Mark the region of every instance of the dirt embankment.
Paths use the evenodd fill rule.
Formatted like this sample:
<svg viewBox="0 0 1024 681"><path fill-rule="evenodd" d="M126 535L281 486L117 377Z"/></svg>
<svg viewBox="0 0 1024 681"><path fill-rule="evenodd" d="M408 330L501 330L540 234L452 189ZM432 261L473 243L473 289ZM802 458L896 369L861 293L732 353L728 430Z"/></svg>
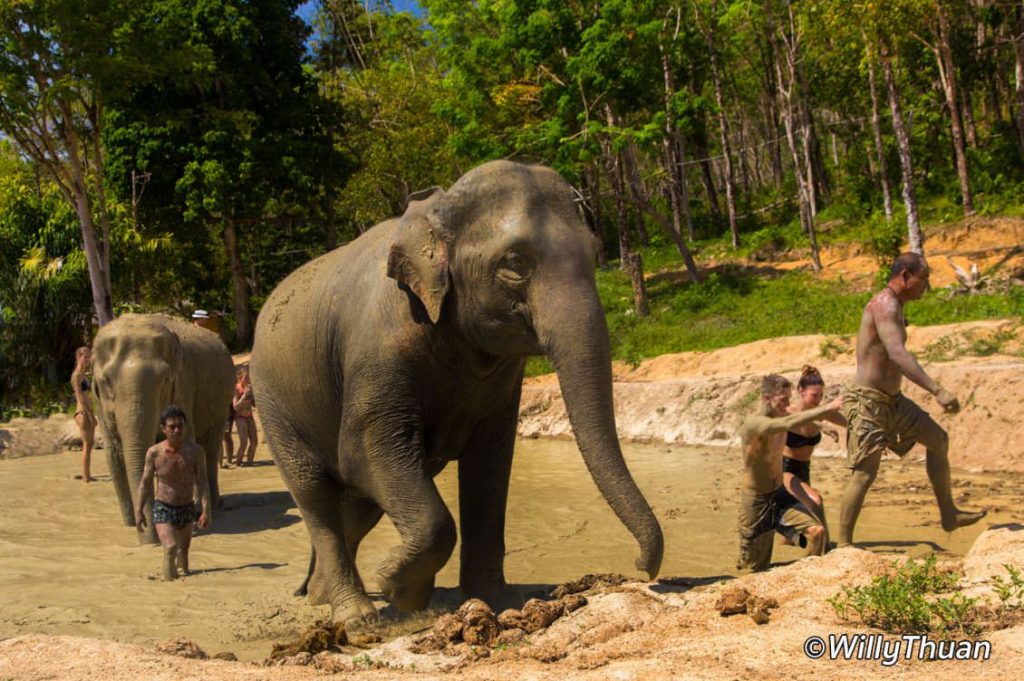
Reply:
<svg viewBox="0 0 1024 681"><path fill-rule="evenodd" d="M455 615L445 615L427 631L406 635L382 645L351 645L329 636L312 650L255 663L200 658L206 655L187 640L170 641L154 648L66 636L26 635L0 642L0 678L106 679L112 681L164 678L212 681L242 679L296 681L332 675L375 679L459 677L503 681L522 678L571 680L598 679L684 679L767 678L815 679L847 675L867 679L936 679L951 678L1024 679L1024 624L1002 605L992 577L1007 577L1003 563L1024 564L1024 526L1010 525L985 532L964 559L947 565L960 575L959 590L979 600L984 612L1001 612L1004 616L978 638L988 645L975 648L981 659L921 659L922 646L839 617L827 601L844 586L864 585L891 568L894 559L850 547L733 581L671 580L648 584L601 578L569 587L559 601L497 616L469 603ZM860 659L829 659L829 639L846 634L854 642L885 636L888 646L903 645L892 669L863 645ZM820 637L826 652L819 659L809 655L814 637ZM730 608L741 594L747 604Z"/></svg>
<svg viewBox="0 0 1024 681"><path fill-rule="evenodd" d="M711 352L689 352L659 356L634 367L619 362L613 367L617 426L622 440L722 446L738 444L736 433L743 418L755 407L761 375L777 372L796 380L803 364L818 366L829 388L827 395L852 378L855 370L854 337L813 335L765 340ZM1024 326L1015 321L998 320L929 327L909 327L908 345L932 376L957 394L964 409L957 415L944 415L929 395L913 384L905 385L906 394L935 416L950 435L952 465L963 469L1024 471L1024 440L1019 438L1020 396L1024 394ZM519 432L521 437L572 437L571 428L554 374L527 380L521 401ZM816 453L840 456L844 451L843 438L837 444L826 438ZM983 356L969 355L994 349L999 351Z"/></svg>

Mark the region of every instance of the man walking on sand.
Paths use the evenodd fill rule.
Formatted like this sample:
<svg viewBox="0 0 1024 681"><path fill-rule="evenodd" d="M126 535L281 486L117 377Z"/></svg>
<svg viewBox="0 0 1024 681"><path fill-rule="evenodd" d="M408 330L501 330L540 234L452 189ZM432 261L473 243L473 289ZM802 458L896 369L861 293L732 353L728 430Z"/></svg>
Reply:
<svg viewBox="0 0 1024 681"><path fill-rule="evenodd" d="M177 579L179 566L184 576L189 574L188 556L194 523L201 528L209 527L212 516L203 449L197 443L183 439L186 420L185 412L177 406L169 406L162 413L160 419L161 429L167 439L150 448L146 453L144 470L137 495L138 500L135 512L137 529L141 532L146 526L145 505L153 494L153 481L156 476L156 491L152 506L152 518L158 536L164 549L163 578L167 581ZM201 509L196 522L196 509L193 496L195 486L199 489Z"/></svg>
<svg viewBox="0 0 1024 681"><path fill-rule="evenodd" d="M960 408L957 398L928 375L906 347L906 325L903 308L907 302L920 299L928 287L929 269L923 257L915 253L903 253L896 258L891 268L889 284L873 297L864 309L857 339L857 369L854 383L845 387L843 398L843 413L848 423L847 446L848 463L852 473L842 497L838 546L852 545L854 528L868 490L876 477L883 452L888 449L902 457L916 443L922 443L927 449L927 472L940 509L942 527L947 531L973 524L985 516L986 512L968 512L957 509L952 498L948 453L948 435L932 418L915 403L901 394L900 387L904 376L933 395L947 413L957 413Z"/></svg>
<svg viewBox="0 0 1024 681"><path fill-rule="evenodd" d="M838 410L841 402L837 399L825 405L791 414L787 412L792 388L790 381L782 376L773 374L763 377L759 410L746 418L740 428L744 468L740 498L738 525L740 540L740 554L737 569L757 571L766 569L770 565L775 530L779 531L791 543L807 547L807 555L823 555L828 541L823 518L818 518L809 508L818 508L801 488L796 491L801 498L794 497L784 486L782 458L786 432L791 428L812 422Z"/></svg>

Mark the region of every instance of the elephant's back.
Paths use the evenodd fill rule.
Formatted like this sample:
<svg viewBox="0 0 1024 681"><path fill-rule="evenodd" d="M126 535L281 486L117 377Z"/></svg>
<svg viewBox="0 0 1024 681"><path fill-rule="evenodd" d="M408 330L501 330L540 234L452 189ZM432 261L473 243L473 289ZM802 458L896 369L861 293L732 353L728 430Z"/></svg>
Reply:
<svg viewBox="0 0 1024 681"><path fill-rule="evenodd" d="M343 383L340 366L345 352L346 331L376 308L383 288L396 286L386 275L386 261L396 220L389 220L375 226L356 239L301 266L284 279L269 296L259 315L250 365L257 400L261 405L276 404L296 418L303 418L312 405L329 404L338 401Z"/></svg>

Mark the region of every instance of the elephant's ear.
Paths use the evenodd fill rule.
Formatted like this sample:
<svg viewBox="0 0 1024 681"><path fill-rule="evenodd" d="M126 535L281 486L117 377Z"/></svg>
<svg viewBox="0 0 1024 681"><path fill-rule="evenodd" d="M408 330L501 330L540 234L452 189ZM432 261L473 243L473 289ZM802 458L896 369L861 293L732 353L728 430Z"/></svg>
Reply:
<svg viewBox="0 0 1024 681"><path fill-rule="evenodd" d="M445 232L433 208L444 193L437 188L412 195L409 206L399 222L395 240L390 249L387 266L387 275L414 293L424 306L432 323L436 324L440 316L442 304L449 287L449 247ZM417 200L424 194L422 200Z"/></svg>

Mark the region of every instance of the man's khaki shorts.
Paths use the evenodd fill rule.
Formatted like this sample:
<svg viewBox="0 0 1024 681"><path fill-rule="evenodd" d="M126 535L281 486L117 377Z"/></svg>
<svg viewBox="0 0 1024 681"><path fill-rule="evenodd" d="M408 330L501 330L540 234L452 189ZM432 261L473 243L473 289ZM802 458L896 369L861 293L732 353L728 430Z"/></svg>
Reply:
<svg viewBox="0 0 1024 681"><path fill-rule="evenodd" d="M847 421L847 455L850 468L857 468L874 455L880 456L887 448L902 458L918 440L922 429L933 419L917 405L901 393L893 395L874 389L854 384L846 384L843 391L842 412Z"/></svg>

